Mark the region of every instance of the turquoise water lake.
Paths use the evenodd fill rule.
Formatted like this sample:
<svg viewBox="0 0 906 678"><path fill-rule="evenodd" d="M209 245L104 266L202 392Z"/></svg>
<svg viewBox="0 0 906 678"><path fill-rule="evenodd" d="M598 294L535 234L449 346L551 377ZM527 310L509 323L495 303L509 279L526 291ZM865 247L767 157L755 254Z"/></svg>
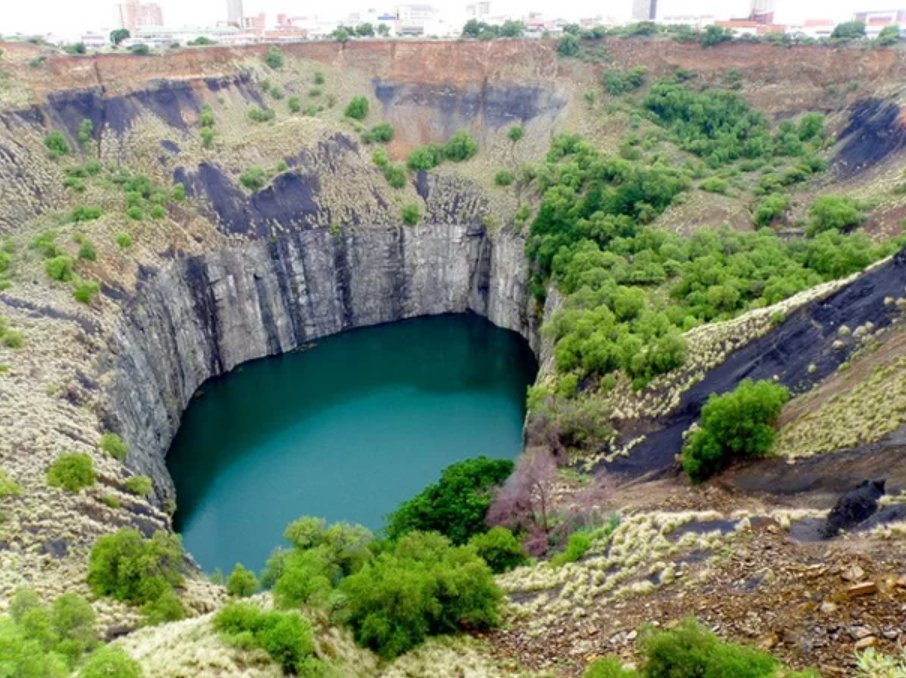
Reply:
<svg viewBox="0 0 906 678"><path fill-rule="evenodd" d="M403 501L437 479L441 470L455 461L482 454L496 458L515 458L520 450L526 388L534 378L537 364L525 341L518 334L503 330L474 315L443 315L355 330L318 341L314 347L244 364L231 373L205 383L189 407L166 460L177 489L176 529L183 535L185 546L206 571L229 571L237 561L259 571L272 549L281 545L284 526L301 515L320 515L329 521L356 522L376 531L384 525L384 517Z"/></svg>

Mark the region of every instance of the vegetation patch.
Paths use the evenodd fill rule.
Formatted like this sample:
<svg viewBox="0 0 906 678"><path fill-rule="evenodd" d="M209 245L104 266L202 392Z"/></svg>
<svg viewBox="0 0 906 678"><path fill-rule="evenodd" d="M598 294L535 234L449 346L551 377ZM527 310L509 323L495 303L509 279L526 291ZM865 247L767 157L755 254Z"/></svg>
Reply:
<svg viewBox="0 0 906 678"><path fill-rule="evenodd" d="M97 480L91 457L86 453L65 453L60 455L53 461L48 470L46 476L47 483L52 487L58 487L70 492L77 492L85 488L93 486Z"/></svg>

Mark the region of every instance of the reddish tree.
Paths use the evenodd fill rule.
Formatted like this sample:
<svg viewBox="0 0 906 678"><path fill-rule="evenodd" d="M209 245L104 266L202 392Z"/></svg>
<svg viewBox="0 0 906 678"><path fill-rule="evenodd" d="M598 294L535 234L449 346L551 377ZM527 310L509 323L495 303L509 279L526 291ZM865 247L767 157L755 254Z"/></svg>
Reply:
<svg viewBox="0 0 906 678"><path fill-rule="evenodd" d="M498 493L488 512L487 521L490 525L501 525L514 529L525 529L531 532L538 530L547 535L550 529L549 515L552 489L556 478L557 464L552 455L544 448L537 447L527 449L519 459L513 473Z"/></svg>

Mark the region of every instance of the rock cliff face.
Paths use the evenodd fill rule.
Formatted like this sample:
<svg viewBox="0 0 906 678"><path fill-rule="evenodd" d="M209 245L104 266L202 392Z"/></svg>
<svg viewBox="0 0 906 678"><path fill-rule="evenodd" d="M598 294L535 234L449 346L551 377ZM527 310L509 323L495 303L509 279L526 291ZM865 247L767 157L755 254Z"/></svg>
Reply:
<svg viewBox="0 0 906 678"><path fill-rule="evenodd" d="M159 501L173 498L173 486L165 465L165 453L179 425L182 413L198 387L208 378L227 372L244 361L289 351L305 343L344 330L423 315L472 311L525 336L537 352L537 329L526 292L528 269L521 238L505 235L492 238L481 228L456 225L433 225L413 229L401 226L359 227L336 234L324 229L301 230L289 236L174 260L150 277L140 289L113 335L105 418L109 427L121 433L130 445L129 467L154 479Z"/></svg>

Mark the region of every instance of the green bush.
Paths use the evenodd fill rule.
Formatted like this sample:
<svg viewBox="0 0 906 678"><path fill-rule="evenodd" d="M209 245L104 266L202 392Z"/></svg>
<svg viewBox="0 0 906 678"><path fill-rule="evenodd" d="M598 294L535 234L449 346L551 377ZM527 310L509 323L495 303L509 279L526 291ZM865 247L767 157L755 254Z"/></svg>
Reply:
<svg viewBox="0 0 906 678"><path fill-rule="evenodd" d="M270 47L266 53L264 59L265 64L274 70L282 68L284 61L283 56L281 51L274 47Z"/></svg>
<svg viewBox="0 0 906 678"><path fill-rule="evenodd" d="M212 108L209 104L203 104L199 118L199 123L201 127L206 128L215 127L216 121Z"/></svg>
<svg viewBox="0 0 906 678"><path fill-rule="evenodd" d="M501 170L496 173L495 178L495 184L499 186L507 186L511 185L514 181L514 177L512 173L507 170Z"/></svg>
<svg viewBox="0 0 906 678"><path fill-rule="evenodd" d="M759 228L767 227L783 214L789 205L789 198L783 194L777 193L773 193L762 198L758 203L755 210L755 222Z"/></svg>
<svg viewBox="0 0 906 678"><path fill-rule="evenodd" d="M163 205L155 205L150 209L150 214L151 218L157 220L165 218L167 216L167 212Z"/></svg>
<svg viewBox="0 0 906 678"><path fill-rule="evenodd" d="M301 100L299 96L292 96L288 98L287 103L290 112L295 114L301 112L302 108Z"/></svg>
<svg viewBox="0 0 906 678"><path fill-rule="evenodd" d="M130 477L125 481L124 486L127 492L139 496L145 497L151 494L153 488L153 484L149 476L139 475Z"/></svg>
<svg viewBox="0 0 906 678"><path fill-rule="evenodd" d="M339 588L346 602L344 617L353 630L356 640L385 658L392 658L407 651L422 642L427 636L454 632L464 627L481 630L498 624L498 609L502 596L487 565L470 547L453 547L446 538L437 534L412 532L370 561L358 572L343 579Z"/></svg>
<svg viewBox="0 0 906 678"><path fill-rule="evenodd" d="M882 28L875 40L875 44L882 47L895 45L900 41L900 27L897 25L890 25Z"/></svg>
<svg viewBox="0 0 906 678"><path fill-rule="evenodd" d="M209 148L212 144L216 133L214 129L210 127L205 127L201 129L201 134L202 146L205 148Z"/></svg>
<svg viewBox="0 0 906 678"><path fill-rule="evenodd" d="M240 183L245 187L254 192L256 192L263 188L267 182L267 175L264 169L256 166L245 171L240 177Z"/></svg>
<svg viewBox="0 0 906 678"><path fill-rule="evenodd" d="M18 349L22 347L24 342L22 333L18 331L6 328L0 328L0 342L6 347L12 349Z"/></svg>
<svg viewBox="0 0 906 678"><path fill-rule="evenodd" d="M362 120L367 117L369 110L369 101L364 97L360 96L352 99L347 106L344 113L348 117L358 120Z"/></svg>
<svg viewBox="0 0 906 678"><path fill-rule="evenodd" d="M98 283L94 281L81 279L76 282L73 292L73 297L77 302L86 304L91 303L94 298L99 292L100 288Z"/></svg>
<svg viewBox="0 0 906 678"><path fill-rule="evenodd" d="M79 260L93 261L97 261L97 254L95 246L89 239L82 237L78 254Z"/></svg>
<svg viewBox="0 0 906 678"><path fill-rule="evenodd" d="M323 73L319 71L316 71L313 78L314 84L321 85L325 83L325 78Z"/></svg>
<svg viewBox="0 0 906 678"><path fill-rule="evenodd" d="M617 657L608 657L597 660L590 664L583 675L583 678L640 678L641 674L634 670L624 668L622 663Z"/></svg>
<svg viewBox="0 0 906 678"><path fill-rule="evenodd" d="M389 155L385 149L381 148L377 148L372 155L372 160L374 164L381 168L385 168L389 165L390 161Z"/></svg>
<svg viewBox="0 0 906 678"><path fill-rule="evenodd" d="M6 471L0 469L0 500L10 497L20 495L22 491L21 486L10 477Z"/></svg>
<svg viewBox="0 0 906 678"><path fill-rule="evenodd" d="M132 247L133 243L133 239L129 234L125 233L120 233L115 237L115 241L118 247L122 249L128 249Z"/></svg>
<svg viewBox="0 0 906 678"><path fill-rule="evenodd" d="M65 255L59 255L45 261L45 272L51 279L59 281L71 281L74 276L73 267L74 261L72 257Z"/></svg>
<svg viewBox="0 0 906 678"><path fill-rule="evenodd" d="M44 143L50 153L52 158L58 158L70 153L70 148L68 143L62 133L56 130L54 130L47 135L44 139Z"/></svg>
<svg viewBox="0 0 906 678"><path fill-rule="evenodd" d="M48 485L61 488L71 492L77 492L84 488L94 485L96 481L96 477L91 456L85 453L65 453L58 456L52 463L47 471L46 478Z"/></svg>
<svg viewBox="0 0 906 678"><path fill-rule="evenodd" d="M184 184L180 183L176 183L173 187L172 192L172 198L174 201L181 202L185 200L186 196L186 188Z"/></svg>
<svg viewBox="0 0 906 678"><path fill-rule="evenodd" d="M581 50L580 40L574 35L569 34L564 36L559 40L556 48L559 55L565 57L577 57Z"/></svg>
<svg viewBox="0 0 906 678"><path fill-rule="evenodd" d="M566 548L551 559L551 564L555 566L560 566L569 563L577 562L586 555L591 546L592 541L591 534L585 531L578 531L572 533L569 537Z"/></svg>
<svg viewBox="0 0 906 678"><path fill-rule="evenodd" d="M271 658L281 666L285 673L296 675L305 669L314 670L315 666L313 662L314 642L310 624L298 612L264 611L249 603L235 602L227 605L216 614L213 621L214 627L229 642L243 649L259 648L267 651Z"/></svg>
<svg viewBox="0 0 906 678"><path fill-rule="evenodd" d="M808 234L812 235L829 230L846 231L860 226L866 219L863 203L850 197L829 195L820 197L809 207L809 222L807 230Z"/></svg>
<svg viewBox="0 0 906 678"><path fill-rule="evenodd" d="M78 673L78 678L142 678L143 674L140 664L129 656L121 647L107 645L91 653Z"/></svg>
<svg viewBox="0 0 906 678"><path fill-rule="evenodd" d="M101 217L103 213L102 208L98 206L93 206L77 205L70 215L70 220L76 222L95 220Z"/></svg>
<svg viewBox="0 0 906 678"><path fill-rule="evenodd" d="M364 143L371 143L375 142L382 143L387 143L393 140L394 134L394 129L389 123L383 122L373 126L361 136Z"/></svg>
<svg viewBox="0 0 906 678"><path fill-rule="evenodd" d="M482 456L454 463L444 469L438 482L431 484L414 497L402 503L387 519L386 532L391 539L398 539L410 531L435 531L446 536L456 545L466 544L471 537L489 530L484 518L492 501L494 491L513 472L514 464L509 460L494 460Z"/></svg>
<svg viewBox="0 0 906 678"><path fill-rule="evenodd" d="M247 597L252 595L258 590L259 586L257 577L240 563L237 563L230 575L228 579L226 587L229 594L238 597Z"/></svg>
<svg viewBox="0 0 906 678"><path fill-rule="evenodd" d="M866 33L866 27L864 22L856 20L838 24L834 29L831 35L831 39L844 40L860 39L865 37Z"/></svg>
<svg viewBox="0 0 906 678"><path fill-rule="evenodd" d="M626 71L609 71L604 74L604 87L608 94L615 95L619 95L636 90L644 85L647 73L647 69L642 66L638 66Z"/></svg>
<svg viewBox="0 0 906 678"><path fill-rule="evenodd" d="M464 161L474 156L478 150L477 142L464 130L460 130L451 137L446 143L443 148L443 157L454 162L459 162Z"/></svg>
<svg viewBox="0 0 906 678"><path fill-rule="evenodd" d="M716 177L711 177L704 180L698 185L700 189L707 192L719 194L726 194L729 188L728 182L724 179Z"/></svg>
<svg viewBox="0 0 906 678"><path fill-rule="evenodd" d="M144 214L143 210L138 206L134 205L127 208L126 213L129 218L136 221L140 221L144 219Z"/></svg>
<svg viewBox="0 0 906 678"><path fill-rule="evenodd" d="M56 241L58 234L55 230L49 229L38 234L30 241L29 248L38 251L43 257L48 258L60 255L62 252L57 246Z"/></svg>
<svg viewBox="0 0 906 678"><path fill-rule="evenodd" d="M417 171L424 171L429 170L439 165L443 158L443 147L436 145L429 145L414 149L407 159L407 166L410 170Z"/></svg>
<svg viewBox="0 0 906 678"><path fill-rule="evenodd" d="M507 134L509 139L514 143L515 143L522 139L524 135L524 128L520 125L514 125L509 128Z"/></svg>
<svg viewBox="0 0 906 678"><path fill-rule="evenodd" d="M703 47L711 47L733 39L733 31L713 24L708 26L702 31L699 42Z"/></svg>
<svg viewBox="0 0 906 678"><path fill-rule="evenodd" d="M743 380L734 392L721 395L712 394L702 409L698 431L692 434L682 452L682 466L693 481L701 481L721 470L735 457L763 456L769 451L775 436L774 423L790 394L785 387L769 381L759 381Z"/></svg>
<svg viewBox="0 0 906 678"><path fill-rule="evenodd" d="M94 126L92 121L86 118L81 120L77 137L80 145L84 148L88 145L92 138L94 131Z"/></svg>
<svg viewBox="0 0 906 678"><path fill-rule="evenodd" d="M186 614L185 608L176 593L171 589L165 589L158 596L144 603L141 607L141 612L143 616L143 620L146 625L155 625L179 620L185 618Z"/></svg>
<svg viewBox="0 0 906 678"><path fill-rule="evenodd" d="M143 604L155 600L182 583L181 567L183 558L180 538L176 535L157 530L150 539L145 539L136 529L122 528L115 533L104 535L98 538L91 550L88 569L88 583L95 595L105 595L128 603Z"/></svg>
<svg viewBox="0 0 906 678"><path fill-rule="evenodd" d="M474 534L468 543L488 565L494 573L500 573L508 571L523 564L527 561L527 554L520 539L515 536L511 531L504 527L496 526L486 532Z"/></svg>
<svg viewBox="0 0 906 678"><path fill-rule="evenodd" d="M414 204L406 204L401 211L401 217L404 224L411 226L416 225L419 221L421 215L418 205Z"/></svg>
<svg viewBox="0 0 906 678"><path fill-rule="evenodd" d="M403 188L406 184L407 178L405 169L402 165L396 164L389 164L384 167L384 174L385 178L391 187L398 189Z"/></svg>
<svg viewBox="0 0 906 678"><path fill-rule="evenodd" d="M276 115L275 111L272 109L267 109L254 106L249 108L247 114L250 120L257 122L267 122L273 120Z"/></svg>

